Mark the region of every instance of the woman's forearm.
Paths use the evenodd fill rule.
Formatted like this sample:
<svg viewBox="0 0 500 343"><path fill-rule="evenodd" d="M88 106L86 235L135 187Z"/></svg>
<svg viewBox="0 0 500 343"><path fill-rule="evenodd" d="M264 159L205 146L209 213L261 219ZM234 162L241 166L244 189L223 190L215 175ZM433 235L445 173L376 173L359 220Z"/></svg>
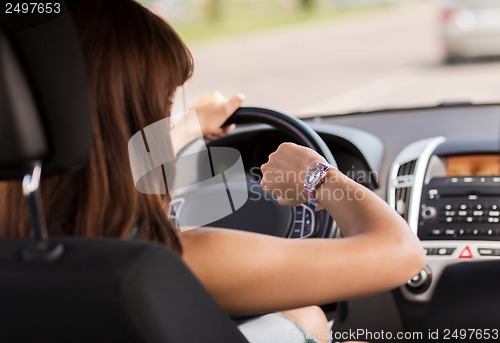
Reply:
<svg viewBox="0 0 500 343"><path fill-rule="evenodd" d="M184 249L184 259L221 305L230 312L254 312L278 310L331 302L382 291L403 285L425 265L425 257L419 241L402 218L381 199L369 190L336 171L327 172L325 181L316 191L316 199L336 220L344 235L345 239L314 239L292 240L230 230L194 230L181 236ZM277 196L281 204L295 206L306 201L303 182L307 169L324 159L312 150L290 143L284 143L270 157L268 162L262 166L263 177L261 184L264 190Z"/></svg>
<svg viewBox="0 0 500 343"><path fill-rule="evenodd" d="M355 182L337 170L331 169L327 174L324 183L316 190L316 197L320 205L328 211L335 219L345 237L371 232L379 232L382 234L388 234L393 231L404 234L410 238L414 236L405 221L381 199L374 193L365 187Z"/></svg>

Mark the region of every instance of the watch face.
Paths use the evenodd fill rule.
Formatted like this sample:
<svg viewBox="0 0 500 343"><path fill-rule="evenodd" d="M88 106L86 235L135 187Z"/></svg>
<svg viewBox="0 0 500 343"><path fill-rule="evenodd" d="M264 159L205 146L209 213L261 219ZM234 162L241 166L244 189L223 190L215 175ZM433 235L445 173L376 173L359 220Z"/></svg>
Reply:
<svg viewBox="0 0 500 343"><path fill-rule="evenodd" d="M315 187L321 182L322 178L323 169L320 165L316 165L309 169L304 179L304 185L309 188L313 188Z"/></svg>

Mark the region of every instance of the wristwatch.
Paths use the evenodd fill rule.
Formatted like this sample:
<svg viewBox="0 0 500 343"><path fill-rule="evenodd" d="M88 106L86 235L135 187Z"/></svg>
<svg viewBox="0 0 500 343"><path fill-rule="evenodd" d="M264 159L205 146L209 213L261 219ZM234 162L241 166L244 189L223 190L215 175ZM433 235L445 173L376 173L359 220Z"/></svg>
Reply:
<svg viewBox="0 0 500 343"><path fill-rule="evenodd" d="M307 171L304 180L304 186L307 193L310 199L317 202L317 200L315 196L315 192L325 180L327 172L331 169L336 169L336 168L326 163L318 162Z"/></svg>

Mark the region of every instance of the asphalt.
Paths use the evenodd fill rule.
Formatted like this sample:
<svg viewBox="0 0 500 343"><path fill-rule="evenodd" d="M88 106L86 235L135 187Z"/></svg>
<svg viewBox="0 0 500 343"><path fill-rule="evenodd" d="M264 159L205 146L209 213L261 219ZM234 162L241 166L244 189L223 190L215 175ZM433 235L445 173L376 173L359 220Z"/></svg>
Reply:
<svg viewBox="0 0 500 343"><path fill-rule="evenodd" d="M201 95L216 90L229 96L240 91L248 96L245 104L275 108L295 115L328 114L392 107L404 107L458 101L487 102L500 102L500 61L472 62L450 66L442 63L442 52L437 27L437 5L427 0L337 22L312 24L208 42L191 46L195 61L195 75L186 88L187 104Z"/></svg>

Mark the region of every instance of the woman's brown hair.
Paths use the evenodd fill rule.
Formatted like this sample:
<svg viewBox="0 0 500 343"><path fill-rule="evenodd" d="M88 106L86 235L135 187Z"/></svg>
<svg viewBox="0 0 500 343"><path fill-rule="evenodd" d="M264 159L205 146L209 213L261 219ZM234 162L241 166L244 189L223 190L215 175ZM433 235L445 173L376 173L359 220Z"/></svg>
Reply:
<svg viewBox="0 0 500 343"><path fill-rule="evenodd" d="M81 42L86 67L91 98L93 143L86 166L79 171L42 180L42 192L49 233L55 235L101 236L127 238L135 225L139 228L137 237L162 242L176 252L181 253L180 243L168 219L167 212L168 196L140 194L134 187L128 155L127 144L131 136L146 126L164 118L170 113L174 91L190 77L193 69L192 56L176 32L162 19L132 0L84 0L73 7L73 17ZM25 237L30 235L26 209L19 182L0 183L0 235Z"/></svg>

